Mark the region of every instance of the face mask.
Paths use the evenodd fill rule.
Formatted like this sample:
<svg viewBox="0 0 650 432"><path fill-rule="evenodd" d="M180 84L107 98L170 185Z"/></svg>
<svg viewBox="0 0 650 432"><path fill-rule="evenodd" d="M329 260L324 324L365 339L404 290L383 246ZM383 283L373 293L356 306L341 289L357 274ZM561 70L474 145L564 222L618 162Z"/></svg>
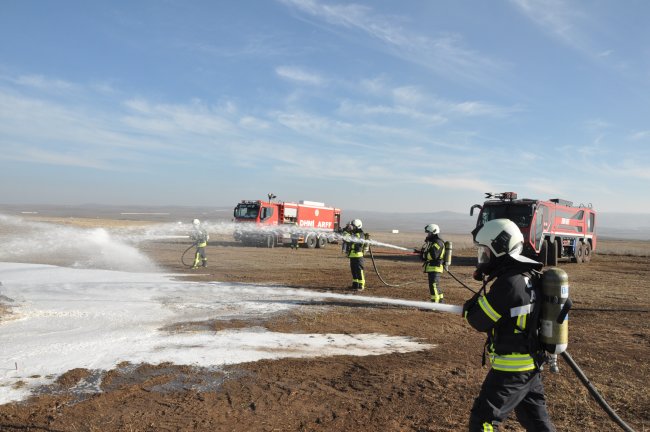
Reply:
<svg viewBox="0 0 650 432"><path fill-rule="evenodd" d="M490 261L492 255L491 250L487 247L483 245L479 245L477 251L478 264L479 266L488 264Z"/></svg>

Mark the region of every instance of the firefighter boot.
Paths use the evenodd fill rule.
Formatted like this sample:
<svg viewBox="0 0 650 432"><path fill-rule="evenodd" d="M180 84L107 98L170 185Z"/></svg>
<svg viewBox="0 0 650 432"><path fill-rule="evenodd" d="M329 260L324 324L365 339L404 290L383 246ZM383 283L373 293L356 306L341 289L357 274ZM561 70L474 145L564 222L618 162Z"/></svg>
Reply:
<svg viewBox="0 0 650 432"><path fill-rule="evenodd" d="M359 291L363 291L365 287L365 279L364 270L361 270L361 277L358 281L357 286L357 290Z"/></svg>
<svg viewBox="0 0 650 432"><path fill-rule="evenodd" d="M207 267L207 259L203 259L202 262L202 267Z"/></svg>
<svg viewBox="0 0 650 432"><path fill-rule="evenodd" d="M436 303L443 303L443 299L444 295L443 294L438 288L438 287L437 283L431 283L430 288L431 302Z"/></svg>

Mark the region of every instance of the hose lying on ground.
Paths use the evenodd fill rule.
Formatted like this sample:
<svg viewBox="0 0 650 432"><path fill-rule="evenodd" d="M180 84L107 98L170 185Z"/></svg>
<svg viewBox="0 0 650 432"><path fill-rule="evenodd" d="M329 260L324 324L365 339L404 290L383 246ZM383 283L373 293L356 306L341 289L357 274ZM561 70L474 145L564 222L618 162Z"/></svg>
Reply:
<svg viewBox="0 0 650 432"><path fill-rule="evenodd" d="M564 351L561 355L573 371L597 402L615 423L621 427L625 432L633 432L635 431L631 428L618 416L597 391L583 372L571 357L567 351Z"/></svg>

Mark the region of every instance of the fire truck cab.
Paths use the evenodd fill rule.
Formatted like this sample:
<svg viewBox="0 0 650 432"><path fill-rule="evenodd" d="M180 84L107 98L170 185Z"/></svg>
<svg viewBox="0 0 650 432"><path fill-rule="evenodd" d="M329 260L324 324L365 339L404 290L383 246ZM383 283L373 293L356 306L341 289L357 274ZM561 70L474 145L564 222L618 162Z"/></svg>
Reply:
<svg viewBox="0 0 650 432"><path fill-rule="evenodd" d="M476 204L471 207L469 215L473 215L474 209L479 209L476 226L480 227L489 220L500 218L506 218L512 220L520 229L524 237L525 241L523 254L546 265L553 266L557 265L559 259L569 259L577 263L589 262L596 247L596 235L595 231L596 213L590 205L586 206L582 205L574 206L572 202L557 198L546 201L534 199L518 199L515 192L504 192L502 193L486 193L486 200L482 205Z"/></svg>

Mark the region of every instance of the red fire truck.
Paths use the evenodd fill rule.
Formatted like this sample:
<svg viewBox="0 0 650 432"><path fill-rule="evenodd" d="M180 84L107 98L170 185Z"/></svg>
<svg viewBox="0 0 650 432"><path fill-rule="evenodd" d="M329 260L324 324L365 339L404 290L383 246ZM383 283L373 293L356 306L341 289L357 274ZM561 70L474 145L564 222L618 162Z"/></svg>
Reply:
<svg viewBox="0 0 650 432"><path fill-rule="evenodd" d="M269 201L257 201L243 200L234 208L234 221L238 224L234 233L234 239L248 245L262 245L270 248L279 245L291 244L293 237L298 240L298 245L309 248L322 248L331 242L335 242L337 238L333 235L339 228L340 224L341 210L333 207L328 207L323 203L310 201L288 202L274 202L275 195L269 193Z"/></svg>
<svg viewBox="0 0 650 432"><path fill-rule="evenodd" d="M560 199L550 199L546 201L534 199L517 199L517 194L512 191L502 193L486 193L486 201L481 205L477 204L471 207L470 216L477 207L480 211L477 220L477 228L492 219L507 218L513 221L520 228L525 240L524 250L523 254L550 266L557 266L558 259L567 258L577 263L589 262L596 247L596 235L595 231L596 213L589 204L576 206L571 202Z"/></svg>

